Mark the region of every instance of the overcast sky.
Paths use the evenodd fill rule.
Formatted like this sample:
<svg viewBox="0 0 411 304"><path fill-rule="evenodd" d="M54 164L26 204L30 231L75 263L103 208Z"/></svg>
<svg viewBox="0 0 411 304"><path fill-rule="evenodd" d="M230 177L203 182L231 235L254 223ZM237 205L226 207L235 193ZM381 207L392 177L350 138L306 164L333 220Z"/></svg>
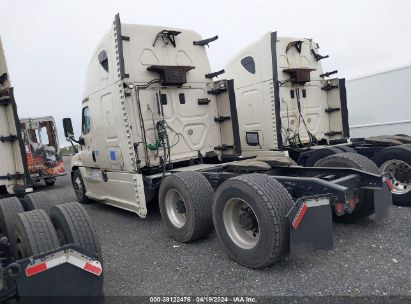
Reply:
<svg viewBox="0 0 411 304"><path fill-rule="evenodd" d="M148 0L112 1L94 0L90 1L80 0L34 0L30 1L10 0L0 0L0 33L6 53L10 73L15 92L20 117L52 115L57 119L61 145L66 145L60 121L64 117L71 117L78 135L84 79L88 62L96 44L111 25L115 14L119 12L123 23L150 24L191 29L196 31L206 38L218 34L220 39L210 45L208 52L213 70L221 69L236 52L269 31L278 31L279 36L314 38L320 45L322 54L329 54L330 58L323 61L326 70L339 69L338 77L350 78L411 64L411 1L382 1L370 0L322 1L313 0L275 1L172 0L164 1Z"/></svg>

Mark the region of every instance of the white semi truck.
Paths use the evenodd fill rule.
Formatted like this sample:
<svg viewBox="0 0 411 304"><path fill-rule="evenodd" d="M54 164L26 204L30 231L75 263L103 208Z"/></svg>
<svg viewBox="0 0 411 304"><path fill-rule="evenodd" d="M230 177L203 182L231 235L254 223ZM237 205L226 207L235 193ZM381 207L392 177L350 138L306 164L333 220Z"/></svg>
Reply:
<svg viewBox="0 0 411 304"><path fill-rule="evenodd" d="M343 221L353 221L374 214L377 221L385 218L391 202L391 196L387 186L388 181L371 161L361 155L349 153L324 158L323 167L307 168L299 167L282 152L269 151L248 159L239 153L242 146L239 140L239 125L248 121L236 108L233 81L212 81L220 72L211 72L205 46L218 38L203 39L194 31L158 26L123 24L117 14L113 26L98 44L92 56L87 73L84 97L82 101L82 134L76 140L70 117L63 120L65 135L68 140L80 144L79 152L72 158L71 171L73 187L80 202L97 201L131 211L144 218L148 207L158 199L162 219L170 235L180 242L189 242L206 236L215 228L223 246L234 261L251 268L260 268L274 263L289 253L299 255L316 248L332 248L332 216ZM258 122L263 121L267 115L275 116L276 107L270 107L259 114ZM268 93L273 87L273 82L268 80L264 88ZM267 144L274 141L269 134L266 139Z"/></svg>
<svg viewBox="0 0 411 304"><path fill-rule="evenodd" d="M66 296L82 296L78 299L96 300L101 298L103 281L101 259L101 250L95 230L84 208L79 203L67 203L56 206L48 199L44 193L32 193L31 177L28 169L24 142L10 78L2 45L0 40L0 194L0 203L0 303L17 298L20 303L47 302L51 299L56 302L67 300Z"/></svg>
<svg viewBox="0 0 411 304"><path fill-rule="evenodd" d="M364 138L350 138L350 130L345 79L329 78L338 71L324 72L320 61L328 57L320 54L319 45L311 39L302 39L277 36L277 32L270 32L257 41L244 48L227 64L221 77L232 80L234 87L232 97L237 106L239 124L238 141L241 147L237 154L251 156L272 151L287 151L290 157L300 165L307 166L319 166L325 157L345 152L357 153L366 156L376 163L383 173L389 175L394 202L410 204L411 197L411 137L403 134L391 135L382 135ZM363 97L363 100L356 99L349 103L354 117L371 117L384 113L383 100ZM397 112L407 113L407 109L390 108L390 118ZM405 78L398 82L398 89L405 88ZM374 83L374 94L378 94L382 88ZM351 85L352 95L357 89L359 85ZM364 87L372 90L369 85ZM398 92L390 96L393 98Z"/></svg>

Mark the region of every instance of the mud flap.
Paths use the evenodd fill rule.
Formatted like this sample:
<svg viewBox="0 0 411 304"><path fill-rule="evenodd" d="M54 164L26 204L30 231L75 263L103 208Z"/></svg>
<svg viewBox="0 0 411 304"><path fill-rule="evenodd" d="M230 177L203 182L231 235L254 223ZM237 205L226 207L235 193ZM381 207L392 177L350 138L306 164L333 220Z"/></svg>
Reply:
<svg viewBox="0 0 411 304"><path fill-rule="evenodd" d="M291 258L300 258L305 256L312 251L317 249L330 250L333 248L332 228L332 214L329 196L323 196L319 197L305 197L298 199L287 215L290 222L290 254Z"/></svg>
<svg viewBox="0 0 411 304"><path fill-rule="evenodd" d="M74 299L76 303L101 303L104 301L103 292L103 284L102 267L99 262L89 257L91 255L80 248L73 245L67 245L59 249L48 252L43 255L18 261L9 265L12 271L17 272L14 276L18 291L18 295L21 303L68 303Z"/></svg>
<svg viewBox="0 0 411 304"><path fill-rule="evenodd" d="M384 187L381 189L373 189L374 206L375 218L374 216L375 222L379 223L383 221L388 217L390 209L392 206L392 195L390 189L390 188L387 183L388 180L385 180Z"/></svg>

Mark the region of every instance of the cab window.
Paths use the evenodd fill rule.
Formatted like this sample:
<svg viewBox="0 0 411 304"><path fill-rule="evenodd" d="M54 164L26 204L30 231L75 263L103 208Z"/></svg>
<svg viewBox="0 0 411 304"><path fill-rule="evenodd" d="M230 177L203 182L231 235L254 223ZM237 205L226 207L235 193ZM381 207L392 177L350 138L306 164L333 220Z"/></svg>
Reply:
<svg viewBox="0 0 411 304"><path fill-rule="evenodd" d="M91 119L89 107L84 107L82 113L82 132L83 134L87 134L90 132L91 126Z"/></svg>

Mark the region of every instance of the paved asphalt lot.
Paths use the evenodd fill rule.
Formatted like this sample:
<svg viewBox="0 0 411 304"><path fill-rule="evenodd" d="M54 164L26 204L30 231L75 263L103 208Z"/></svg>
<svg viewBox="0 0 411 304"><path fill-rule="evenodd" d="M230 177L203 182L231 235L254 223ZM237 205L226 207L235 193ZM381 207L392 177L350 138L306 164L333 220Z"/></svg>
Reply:
<svg viewBox="0 0 411 304"><path fill-rule="evenodd" d="M411 208L402 207L394 207L389 217L384 223L376 225L370 219L354 225L334 225L335 249L330 252L316 252L301 260L291 261L287 260L263 270L251 270L234 263L224 252L215 233L203 240L190 244L181 244L170 238L162 224L158 208L152 209L146 219L141 219L137 215L98 203L85 205L95 225L103 247L105 278L105 295L177 295L181 296L238 295L268 296L275 295L301 295L305 296L320 295L402 295L411 296ZM55 187L49 188L43 187L56 202L68 202L77 200L72 189L69 176L58 179Z"/></svg>

